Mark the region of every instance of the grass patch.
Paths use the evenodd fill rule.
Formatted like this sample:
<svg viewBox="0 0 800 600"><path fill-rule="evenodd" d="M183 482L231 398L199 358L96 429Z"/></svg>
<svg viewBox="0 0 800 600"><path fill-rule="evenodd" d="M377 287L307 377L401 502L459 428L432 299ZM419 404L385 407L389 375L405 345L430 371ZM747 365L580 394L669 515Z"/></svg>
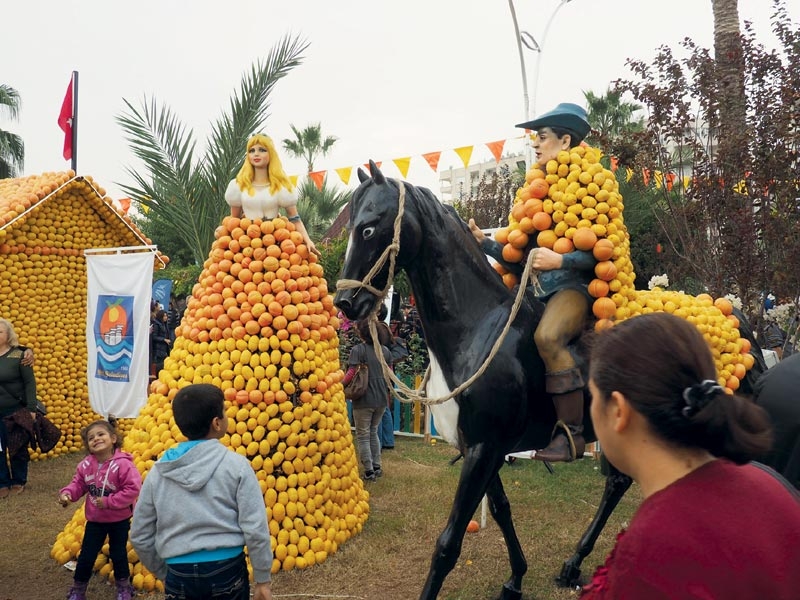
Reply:
<svg viewBox="0 0 800 600"><path fill-rule="evenodd" d="M448 465L456 451L443 443L427 444L420 439L397 437L395 450L383 452L384 477L366 487L370 492L370 517L361 533L347 542L326 563L304 570L273 575L273 594L276 599L316 599L410 600L418 597L424 583L436 540L446 522L462 464ZM524 600L576 598L577 593L556 588L552 581L593 517L603 491L604 481L598 462L588 458L573 464L555 465L555 475L550 475L541 463L521 459L500 471L529 568L523 584ZM73 575L48 557L53 541L72 515L72 508L62 509L56 503L57 491L69 482L82 455L74 454L31 464L29 486L23 494L0 501L5 543L0 545L0 600L63 600ZM449 575L439 596L441 600L475 600L495 597L510 573L505 545L498 527L488 516L487 527L476 534L466 534L457 567ZM631 516L641 497L635 485L613 514L593 553L584 563L583 573L589 575L611 549L616 533ZM89 589L92 600L114 599L114 588L95 576ZM157 594L140 597L158 600ZM480 509L475 517L480 522Z"/></svg>

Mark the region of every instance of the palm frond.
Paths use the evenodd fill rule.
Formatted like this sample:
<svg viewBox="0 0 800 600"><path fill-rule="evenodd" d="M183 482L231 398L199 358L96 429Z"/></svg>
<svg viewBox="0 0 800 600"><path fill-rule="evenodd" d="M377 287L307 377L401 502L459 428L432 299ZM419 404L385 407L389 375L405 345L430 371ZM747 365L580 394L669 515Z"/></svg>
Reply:
<svg viewBox="0 0 800 600"><path fill-rule="evenodd" d="M3 166L0 172L0 178L13 177L22 171L24 167L24 158L25 154L24 143L22 137L16 134L0 130L0 162Z"/></svg>
<svg viewBox="0 0 800 600"><path fill-rule="evenodd" d="M17 90L6 84L0 84L0 116L4 114L11 120L17 120L19 115L19 110L21 106L21 99Z"/></svg>

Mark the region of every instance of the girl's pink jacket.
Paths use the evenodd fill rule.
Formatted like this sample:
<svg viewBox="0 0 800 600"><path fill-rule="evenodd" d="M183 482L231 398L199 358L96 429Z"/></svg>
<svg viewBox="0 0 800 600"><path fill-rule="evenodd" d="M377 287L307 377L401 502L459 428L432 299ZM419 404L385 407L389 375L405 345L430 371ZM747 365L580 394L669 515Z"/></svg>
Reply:
<svg viewBox="0 0 800 600"><path fill-rule="evenodd" d="M101 464L90 454L77 466L76 473L71 483L60 490L60 494L69 494L73 503L88 493L88 497L85 503L85 514L87 521L102 522L115 522L130 518L141 487L141 477L133 462L131 455L118 449L110 459ZM103 496L104 508L97 507L91 499Z"/></svg>

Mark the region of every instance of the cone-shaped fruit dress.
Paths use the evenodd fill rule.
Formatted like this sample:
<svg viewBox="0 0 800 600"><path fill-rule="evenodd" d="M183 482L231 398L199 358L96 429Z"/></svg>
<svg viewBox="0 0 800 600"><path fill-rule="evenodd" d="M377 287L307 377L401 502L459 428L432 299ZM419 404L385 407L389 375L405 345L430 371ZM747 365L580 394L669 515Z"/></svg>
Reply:
<svg viewBox="0 0 800 600"><path fill-rule="evenodd" d="M503 258L510 263L526 261L526 249L539 246L563 253L575 250L592 251L596 259L595 278L589 285L589 292L595 299L591 310L597 319L596 329L601 330L629 317L656 311L671 312L696 324L709 343L716 362L719 383L731 393L738 388L741 379L754 362L753 357L748 354L749 342L739 336L738 322L731 314L731 307L706 295L695 297L679 292L664 291L659 289L644 291L634 289L635 275L630 257L630 239L623 218L623 201L614 172L602 166L600 150L589 147L580 146L559 153L556 159L548 161L544 166L535 165L527 172L525 185L517 191L508 226L495 232L497 241L503 244ZM500 263L495 265L508 287L512 287L519 282L517 276L508 272Z"/></svg>
<svg viewBox="0 0 800 600"><path fill-rule="evenodd" d="M172 417L170 402L180 388L192 383L211 383L224 391L229 428L222 442L249 459L261 485L274 547L273 571L304 568L325 560L339 545L360 531L369 514L368 495L361 481L342 388L337 336L338 322L321 268L290 221L280 218L262 221L227 217L217 232L214 244L189 301L174 347L157 380L153 382L149 399L127 436L123 449L132 454L143 477L166 449L184 440ZM84 517L81 508L59 536L51 553L60 563L75 557L73 539L79 539ZM145 590L161 587L130 552L134 586ZM101 554L97 567L104 570L109 559Z"/></svg>

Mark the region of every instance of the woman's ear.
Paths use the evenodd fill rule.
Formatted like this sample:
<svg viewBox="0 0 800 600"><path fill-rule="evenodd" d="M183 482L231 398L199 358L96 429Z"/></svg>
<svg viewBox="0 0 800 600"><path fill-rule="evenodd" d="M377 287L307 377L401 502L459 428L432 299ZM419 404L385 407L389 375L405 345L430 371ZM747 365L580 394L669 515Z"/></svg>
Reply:
<svg viewBox="0 0 800 600"><path fill-rule="evenodd" d="M615 432L622 433L629 427L633 408L625 396L621 392L613 391L608 402L609 406L609 412L612 426Z"/></svg>

